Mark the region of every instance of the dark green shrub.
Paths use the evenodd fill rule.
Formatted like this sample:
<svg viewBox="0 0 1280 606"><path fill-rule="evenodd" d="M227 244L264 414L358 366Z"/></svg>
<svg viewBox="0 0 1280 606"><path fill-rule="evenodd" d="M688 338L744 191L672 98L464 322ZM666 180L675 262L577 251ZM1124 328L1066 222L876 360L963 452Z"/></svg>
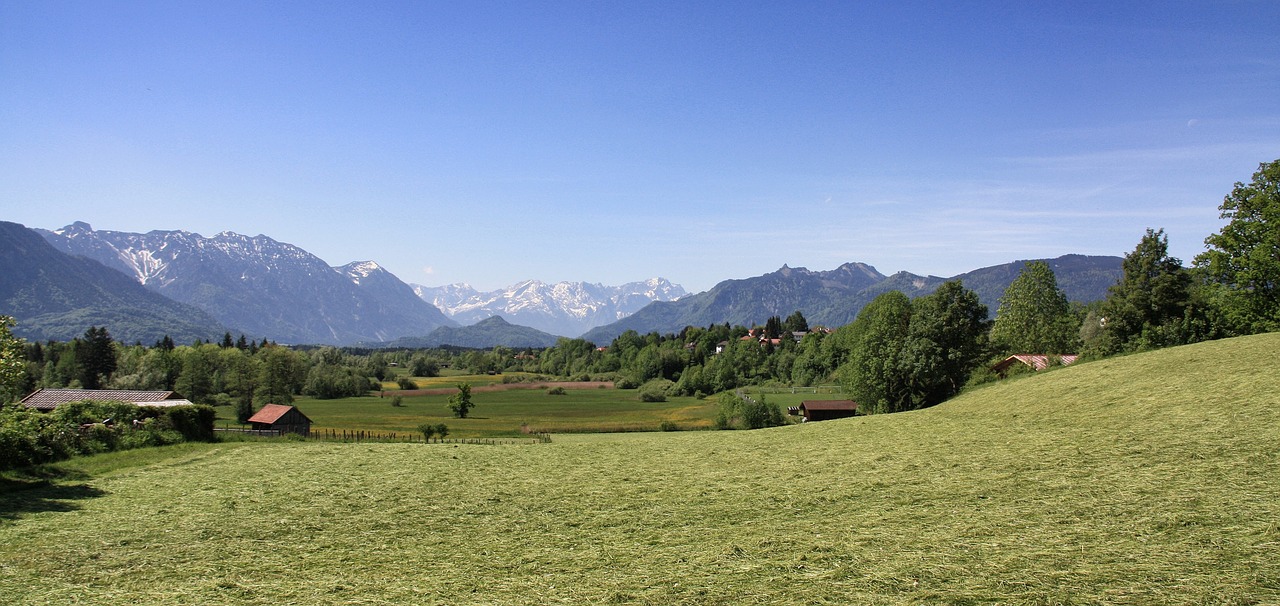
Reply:
<svg viewBox="0 0 1280 606"><path fill-rule="evenodd" d="M246 398L242 398L237 401L235 408L235 412L238 424L247 424L249 418L251 418L255 413L252 401Z"/></svg>
<svg viewBox="0 0 1280 606"><path fill-rule="evenodd" d="M665 402L667 399L665 392L657 389L644 389L640 391L639 397L642 402Z"/></svg>
<svg viewBox="0 0 1280 606"><path fill-rule="evenodd" d="M671 381L664 379L654 379L644 384L640 389L640 400L643 402L665 402L675 388L675 384Z"/></svg>
<svg viewBox="0 0 1280 606"><path fill-rule="evenodd" d="M71 402L60 405L53 411L47 414L56 422L78 426L85 424L109 422L118 423L130 423L140 416L139 407L131 403L116 401L102 401L84 400L86 401Z"/></svg>
<svg viewBox="0 0 1280 606"><path fill-rule="evenodd" d="M226 393L218 393L208 397L210 405L217 407L222 406L231 406L234 402L231 396Z"/></svg>
<svg viewBox="0 0 1280 606"><path fill-rule="evenodd" d="M215 408L205 405L167 407L165 411L165 418L172 429L176 431L189 441L215 441L214 424L216 417Z"/></svg>
<svg viewBox="0 0 1280 606"><path fill-rule="evenodd" d="M413 358L410 365L410 372L413 376L426 377L434 377L439 375L439 364L434 360L428 359L424 356L418 355Z"/></svg>
<svg viewBox="0 0 1280 606"><path fill-rule="evenodd" d="M177 431L165 428L165 423L155 419L148 419L131 431L123 431L120 436L119 445L119 450L126 450L138 448L161 446L183 442L183 436Z"/></svg>
<svg viewBox="0 0 1280 606"><path fill-rule="evenodd" d="M549 395L566 395L566 391L564 387L557 386L548 390L547 393Z"/></svg>
<svg viewBox="0 0 1280 606"><path fill-rule="evenodd" d="M0 411L0 469L12 469L64 459L74 454L75 432L67 429L65 425L52 423L49 415L23 410L9 409Z"/></svg>

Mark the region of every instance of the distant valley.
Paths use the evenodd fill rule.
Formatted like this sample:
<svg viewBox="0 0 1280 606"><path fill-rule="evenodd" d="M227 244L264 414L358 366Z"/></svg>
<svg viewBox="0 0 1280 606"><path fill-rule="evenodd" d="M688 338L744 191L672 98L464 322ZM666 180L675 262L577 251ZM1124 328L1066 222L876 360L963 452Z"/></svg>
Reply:
<svg viewBox="0 0 1280 606"><path fill-rule="evenodd" d="M433 287L407 284L371 260L333 267L301 248L260 235L251 237L225 231L210 238L186 231L154 231L144 234L98 230L78 222L58 230L31 229L0 221L5 234L0 255L11 269L0 280L0 313L17 317L17 332L30 338L66 340L82 334L89 325L108 326L119 340L152 342L167 333L180 341L220 338L225 331L284 343L381 346L541 347L564 335L606 344L624 331L675 333L685 327L727 323L753 325L800 310L813 325L839 326L852 321L863 306L880 293L897 289L912 297L928 294L948 279L958 279L979 295L994 316L1000 295L1027 262L1019 260L946 278L899 272L888 276L863 263L848 263L824 272L786 266L758 277L723 281L708 291L693 294L661 277L614 286L582 282L545 283L532 279L499 291L480 292L465 284ZM1122 274L1120 257L1067 255L1047 260L1069 300L1086 302L1102 299Z"/></svg>

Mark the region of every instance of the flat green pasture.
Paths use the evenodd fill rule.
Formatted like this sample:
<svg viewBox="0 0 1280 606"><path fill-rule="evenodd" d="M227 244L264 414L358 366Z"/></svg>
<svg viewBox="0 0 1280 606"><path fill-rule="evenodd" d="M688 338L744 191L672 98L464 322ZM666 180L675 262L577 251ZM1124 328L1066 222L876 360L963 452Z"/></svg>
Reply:
<svg viewBox="0 0 1280 606"><path fill-rule="evenodd" d="M5 481L0 499L0 597L12 604L980 604L1277 604L1280 596L1280 333L1211 343L1078 365L988 386L932 409L751 431L555 435L551 443L510 445L358 444L277 441L201 445L128 460L89 458Z"/></svg>
<svg viewBox="0 0 1280 606"><path fill-rule="evenodd" d="M499 385L504 383L504 377L533 377L528 373L518 372L492 375L486 374L471 374L460 371L444 369L438 377L420 377L408 376L408 370L402 367L390 369L392 377L388 380L382 382L383 389L389 391L399 390L397 379L406 376L414 381L420 389L450 388L460 383L470 383L473 387L480 386Z"/></svg>
<svg viewBox="0 0 1280 606"><path fill-rule="evenodd" d="M518 437L530 432L594 432L657 431L664 421L675 423L680 430L711 428L718 408L714 399L699 400L689 397L670 398L667 402L651 403L641 402L637 390L618 390L610 388L566 389L564 395L550 395L546 389L519 388L502 391L472 391L472 401L475 407L466 419L454 418L448 406L449 395L404 396L400 407L393 407L391 397L371 396L330 400L300 398L293 403L313 421L313 430L365 430L369 431L415 433L418 425L425 423L448 425L451 437L472 438ZM218 412L224 426L235 426L232 407L221 407Z"/></svg>

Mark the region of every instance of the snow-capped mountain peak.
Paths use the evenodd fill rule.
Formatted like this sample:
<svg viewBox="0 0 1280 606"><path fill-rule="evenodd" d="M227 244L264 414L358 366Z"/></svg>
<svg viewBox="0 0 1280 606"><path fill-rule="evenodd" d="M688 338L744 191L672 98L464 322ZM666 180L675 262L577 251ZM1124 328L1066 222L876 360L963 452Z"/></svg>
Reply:
<svg viewBox="0 0 1280 606"><path fill-rule="evenodd" d="M651 302L675 300L687 294L683 288L660 277L616 286L568 281L550 284L537 280L526 280L499 290L481 293L465 283L436 287L412 286L419 296L442 310L453 319L467 325L498 314L512 322L559 335L574 336L625 317Z"/></svg>
<svg viewBox="0 0 1280 606"><path fill-rule="evenodd" d="M370 261L353 262L342 267L334 268L338 272L343 274L349 278L358 285L361 281L381 272L385 272L385 270L375 262L370 260Z"/></svg>
<svg viewBox="0 0 1280 606"><path fill-rule="evenodd" d="M251 237L227 230L208 238L186 231L152 231L145 234L94 230L86 223L78 222L53 232L38 230L56 248L93 259L132 276L148 288L176 300L203 308L225 325L285 342L346 344L361 341L379 341L424 334L437 327L452 324L440 311L423 302L408 286L372 261L357 262L336 269L302 248L261 235Z"/></svg>

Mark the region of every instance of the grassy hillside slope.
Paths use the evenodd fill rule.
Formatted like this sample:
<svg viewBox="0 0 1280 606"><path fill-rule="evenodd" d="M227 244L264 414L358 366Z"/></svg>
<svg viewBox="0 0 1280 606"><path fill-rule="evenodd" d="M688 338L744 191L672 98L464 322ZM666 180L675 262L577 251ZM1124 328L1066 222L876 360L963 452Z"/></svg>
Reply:
<svg viewBox="0 0 1280 606"><path fill-rule="evenodd" d="M930 410L756 431L558 436L552 444L512 446L293 443L224 444L182 451L154 464L83 473L0 500L0 595L18 604L224 603L231 604L545 604L549 603L822 604L974 603L1235 604L1280 603L1280 333L1204 344L1070 367L985 388Z"/></svg>

